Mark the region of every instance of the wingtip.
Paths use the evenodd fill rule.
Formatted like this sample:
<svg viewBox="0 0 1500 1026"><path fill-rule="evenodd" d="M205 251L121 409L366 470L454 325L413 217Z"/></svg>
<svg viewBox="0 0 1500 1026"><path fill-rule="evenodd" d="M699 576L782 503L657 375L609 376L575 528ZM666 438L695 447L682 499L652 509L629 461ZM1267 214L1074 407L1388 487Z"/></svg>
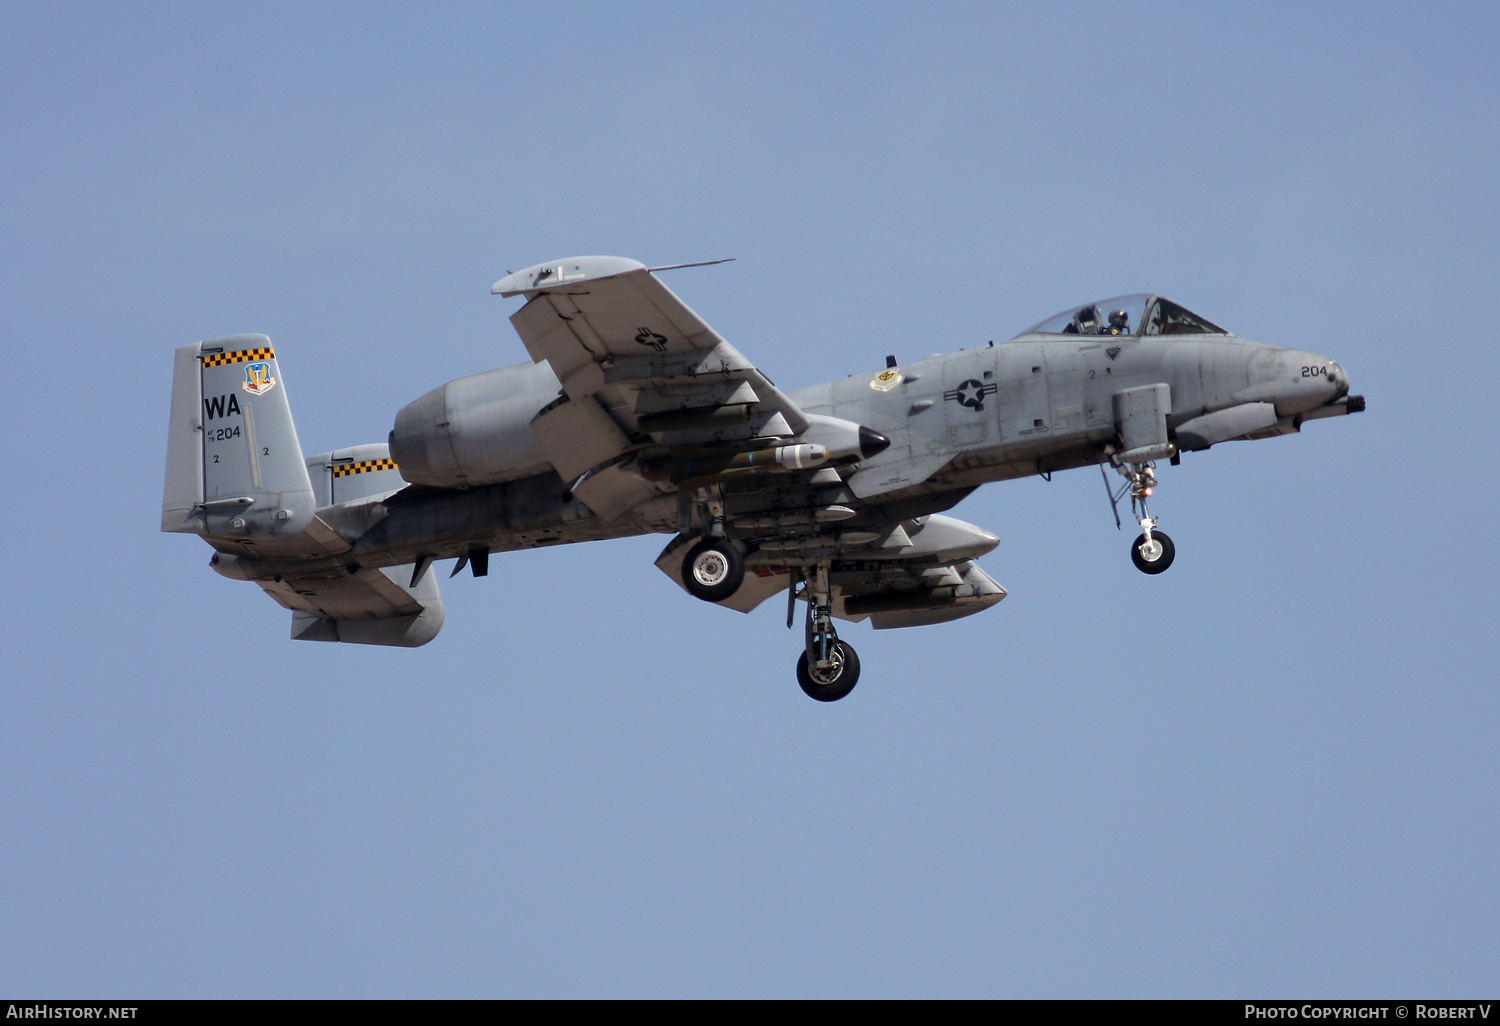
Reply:
<svg viewBox="0 0 1500 1026"><path fill-rule="evenodd" d="M641 262L626 258L605 256L583 256L563 259L540 264L510 273L492 285L491 294L509 297L521 294L540 291L561 285L572 285L586 281L612 277L647 269Z"/></svg>

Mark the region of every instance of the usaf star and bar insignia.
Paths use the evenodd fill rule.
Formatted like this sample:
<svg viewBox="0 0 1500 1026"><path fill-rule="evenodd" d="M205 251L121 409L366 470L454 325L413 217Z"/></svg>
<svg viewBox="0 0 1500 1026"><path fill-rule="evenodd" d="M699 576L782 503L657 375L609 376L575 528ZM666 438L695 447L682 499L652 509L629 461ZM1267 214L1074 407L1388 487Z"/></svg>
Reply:
<svg viewBox="0 0 1500 1026"><path fill-rule="evenodd" d="M996 393L998 389L996 384L992 383L987 384L972 378L964 381L956 388L945 392L944 399L956 401L961 405L979 412L983 411L985 398Z"/></svg>

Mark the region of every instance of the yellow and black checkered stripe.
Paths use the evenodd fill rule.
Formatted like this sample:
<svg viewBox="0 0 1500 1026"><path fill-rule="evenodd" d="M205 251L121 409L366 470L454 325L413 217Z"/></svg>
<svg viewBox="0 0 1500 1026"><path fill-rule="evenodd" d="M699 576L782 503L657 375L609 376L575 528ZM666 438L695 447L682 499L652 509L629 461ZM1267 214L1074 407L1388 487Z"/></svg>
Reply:
<svg viewBox="0 0 1500 1026"><path fill-rule="evenodd" d="M270 347L264 347L239 351L203 355L202 359L204 368L255 360L265 360L275 358L274 349Z"/></svg>
<svg viewBox="0 0 1500 1026"><path fill-rule="evenodd" d="M332 473L335 478L368 472L397 469L398 465L392 458L377 459L344 464L333 464Z"/></svg>

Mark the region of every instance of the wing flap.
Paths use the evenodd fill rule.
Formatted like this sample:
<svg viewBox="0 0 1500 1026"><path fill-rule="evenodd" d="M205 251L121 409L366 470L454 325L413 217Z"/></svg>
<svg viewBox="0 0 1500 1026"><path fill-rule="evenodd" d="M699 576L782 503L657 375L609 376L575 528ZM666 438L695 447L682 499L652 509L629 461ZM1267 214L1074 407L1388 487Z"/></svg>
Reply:
<svg viewBox="0 0 1500 1026"><path fill-rule="evenodd" d="M735 444L754 438L793 438L811 426L809 416L641 264L620 258L584 257L544 264L508 275L491 289L499 295L526 297L527 303L510 318L533 361L547 361L559 378L568 401L549 406L531 424L552 464L581 500L603 518L610 521L662 492L633 469L628 455L657 444L678 447Z"/></svg>
<svg viewBox="0 0 1500 1026"><path fill-rule="evenodd" d="M533 420L531 426L551 462L565 482L571 483L588 471L624 454L632 448L630 440L595 398L591 395L550 405Z"/></svg>
<svg viewBox="0 0 1500 1026"><path fill-rule="evenodd" d="M656 486L637 473L619 466L609 466L574 486L573 493L605 523L610 523L660 494Z"/></svg>

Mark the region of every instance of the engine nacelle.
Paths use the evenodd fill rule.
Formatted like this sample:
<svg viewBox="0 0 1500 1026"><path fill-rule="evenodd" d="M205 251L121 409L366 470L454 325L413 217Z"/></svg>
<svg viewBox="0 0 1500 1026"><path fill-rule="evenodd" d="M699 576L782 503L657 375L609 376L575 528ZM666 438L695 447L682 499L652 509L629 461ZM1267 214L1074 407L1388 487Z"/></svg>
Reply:
<svg viewBox="0 0 1500 1026"><path fill-rule="evenodd" d="M468 487L512 481L553 469L530 423L542 407L557 397L560 385L547 362L519 364L451 381L400 409L390 436L390 452L407 482L442 487Z"/></svg>

